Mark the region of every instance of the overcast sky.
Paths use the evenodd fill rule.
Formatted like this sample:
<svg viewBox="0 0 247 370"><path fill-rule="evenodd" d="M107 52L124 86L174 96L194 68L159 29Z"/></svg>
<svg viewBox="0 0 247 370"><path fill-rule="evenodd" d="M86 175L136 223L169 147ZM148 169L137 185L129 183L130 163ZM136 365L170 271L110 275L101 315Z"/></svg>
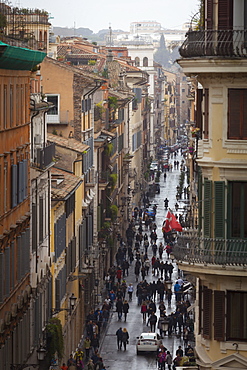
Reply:
<svg viewBox="0 0 247 370"><path fill-rule="evenodd" d="M43 9L49 12L54 19L49 19L53 26L61 26L71 28L80 28L78 27L88 28L95 33L102 29L107 29L110 25L113 30L120 29L125 31L129 31L131 22L154 21L160 22L163 28L180 29L182 28L183 23L190 21L191 17L198 11L199 5L199 0L107 0L72 0L68 1L60 0L18 0L11 5L26 8L36 8Z"/></svg>

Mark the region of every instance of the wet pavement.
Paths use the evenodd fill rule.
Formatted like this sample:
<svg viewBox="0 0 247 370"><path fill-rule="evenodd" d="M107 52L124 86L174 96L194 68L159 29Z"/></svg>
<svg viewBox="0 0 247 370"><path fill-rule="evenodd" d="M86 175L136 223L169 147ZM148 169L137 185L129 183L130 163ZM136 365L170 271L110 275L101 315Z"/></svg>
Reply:
<svg viewBox="0 0 247 370"><path fill-rule="evenodd" d="M117 314L113 308L110 321L100 349L100 353L103 359L106 368L122 370L131 369L157 369L157 363L154 353L144 353L137 356L136 351L136 337L142 333L150 331L150 327L143 323L142 316L140 312L140 307L137 303L136 290L136 285L134 271L135 260L129 270L129 275L126 279L127 285L132 282L135 289L133 295L133 301L128 303L130 307L126 323L124 320L118 321ZM175 212L176 195L177 191L176 188L179 182L180 174L180 165L178 169L174 169L171 171L167 172L167 176L165 181L162 173L160 179L160 194L156 194L154 198L150 198L150 201L157 204L157 210L155 222L157 226L157 246L160 242L164 243L162 229L162 225L167 212L164 207L164 200L167 196L169 200L169 207ZM184 348L183 338L173 333L170 337L166 336L162 341L163 345L169 350L173 358L178 347L180 345ZM116 332L120 327L126 327L129 333L130 338L126 351L116 349L117 345ZM167 300L164 301L166 308L166 314L168 315L172 312L174 312L176 307L174 294L173 293L171 307L168 308ZM172 278L173 284L178 276L178 269L175 261L173 264L174 268ZM145 278L149 282L154 280L157 281L158 277L154 277L150 268L149 275ZM159 319L159 312L158 307L160 299L156 299L157 310L156 314ZM178 202L181 212L184 206L184 202ZM151 261L152 251L149 246L148 254ZM167 260L165 251L163 254L163 262ZM181 163L182 157L178 155L176 159ZM169 162L173 164L174 158ZM143 226L144 233L146 231L145 226ZM150 235L149 230L146 234ZM185 187L187 183L185 179ZM159 330L155 331L159 333Z"/></svg>

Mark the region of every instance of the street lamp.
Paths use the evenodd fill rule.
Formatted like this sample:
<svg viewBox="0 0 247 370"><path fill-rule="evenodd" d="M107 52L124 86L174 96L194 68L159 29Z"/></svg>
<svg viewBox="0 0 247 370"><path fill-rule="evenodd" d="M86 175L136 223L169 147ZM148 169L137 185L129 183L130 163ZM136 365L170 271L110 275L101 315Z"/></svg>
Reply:
<svg viewBox="0 0 247 370"><path fill-rule="evenodd" d="M40 346L37 350L37 355L38 361L43 361L45 358L46 353L46 349L42 346Z"/></svg>
<svg viewBox="0 0 247 370"><path fill-rule="evenodd" d="M70 313L70 316L75 306L76 301L77 299L74 294L73 292L69 298L70 302L70 308L55 308L51 309L51 314L52 316L57 314L58 313L62 311L66 311Z"/></svg>
<svg viewBox="0 0 247 370"><path fill-rule="evenodd" d="M21 370L27 368L33 367L34 368L40 368L40 364L38 363L34 364L28 363L26 364L10 364L10 370ZM42 345L36 350L37 354L37 358L39 362L44 360L46 355L46 350Z"/></svg>
<svg viewBox="0 0 247 370"><path fill-rule="evenodd" d="M172 288L172 281L166 281L166 285L168 290L171 290Z"/></svg>
<svg viewBox="0 0 247 370"><path fill-rule="evenodd" d="M74 309L77 298L74 296L74 293L72 293L69 299L70 299L70 310L73 311L73 309Z"/></svg>

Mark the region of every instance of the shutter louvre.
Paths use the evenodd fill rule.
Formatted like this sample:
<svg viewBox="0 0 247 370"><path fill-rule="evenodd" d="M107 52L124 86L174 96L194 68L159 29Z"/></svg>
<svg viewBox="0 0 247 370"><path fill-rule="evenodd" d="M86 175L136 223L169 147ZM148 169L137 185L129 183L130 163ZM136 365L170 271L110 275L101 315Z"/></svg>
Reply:
<svg viewBox="0 0 247 370"><path fill-rule="evenodd" d="M215 205L214 209L215 213L215 238L224 238L225 236L225 185L224 181L216 181L214 184L214 195Z"/></svg>
<svg viewBox="0 0 247 370"><path fill-rule="evenodd" d="M218 341L224 341L225 335L225 292L223 291L214 291L214 339Z"/></svg>
<svg viewBox="0 0 247 370"><path fill-rule="evenodd" d="M205 287L204 286L203 293L203 337L206 339L211 339L211 332L212 312L212 290Z"/></svg>
<svg viewBox="0 0 247 370"><path fill-rule="evenodd" d="M204 185L204 236L210 238L211 236L211 211L212 191L212 181L208 180L205 180Z"/></svg>

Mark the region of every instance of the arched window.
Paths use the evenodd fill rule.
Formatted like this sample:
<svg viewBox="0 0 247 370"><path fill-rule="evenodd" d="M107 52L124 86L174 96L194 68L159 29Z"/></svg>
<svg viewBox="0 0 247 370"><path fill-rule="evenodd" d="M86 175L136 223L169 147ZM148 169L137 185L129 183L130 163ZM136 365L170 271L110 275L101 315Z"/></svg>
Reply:
<svg viewBox="0 0 247 370"><path fill-rule="evenodd" d="M141 58L137 57L135 59L135 66L139 67L140 65L140 59Z"/></svg>
<svg viewBox="0 0 247 370"><path fill-rule="evenodd" d="M40 29L39 34L39 41L43 41L42 38L42 31Z"/></svg>
<svg viewBox="0 0 247 370"><path fill-rule="evenodd" d="M148 67L148 59L149 58L145 57L143 59L143 65L144 67Z"/></svg>

